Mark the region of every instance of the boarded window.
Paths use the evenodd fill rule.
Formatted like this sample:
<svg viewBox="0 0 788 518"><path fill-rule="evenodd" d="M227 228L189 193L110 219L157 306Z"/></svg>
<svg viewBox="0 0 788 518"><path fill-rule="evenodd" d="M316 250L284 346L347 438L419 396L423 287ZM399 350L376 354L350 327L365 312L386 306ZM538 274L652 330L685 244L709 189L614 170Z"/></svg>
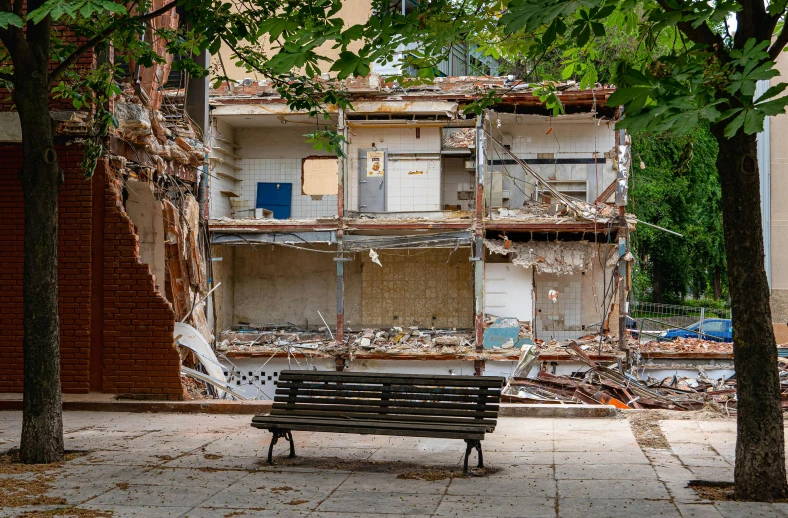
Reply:
<svg viewBox="0 0 788 518"><path fill-rule="evenodd" d="M315 196L328 195L336 195L338 191L338 158L334 156L313 156L304 158L302 162L302 194Z"/></svg>

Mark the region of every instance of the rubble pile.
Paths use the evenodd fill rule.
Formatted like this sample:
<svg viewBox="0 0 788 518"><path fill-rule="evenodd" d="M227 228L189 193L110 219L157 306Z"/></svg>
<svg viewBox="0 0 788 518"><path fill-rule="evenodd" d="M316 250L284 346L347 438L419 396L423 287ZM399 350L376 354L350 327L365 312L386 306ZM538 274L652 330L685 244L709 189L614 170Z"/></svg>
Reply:
<svg viewBox="0 0 788 518"><path fill-rule="evenodd" d="M208 151L194 127L183 116L173 120L167 118L163 112L150 105L130 84L125 83L123 91L114 104L114 116L118 123L115 135L135 148L144 149L156 165L159 173L164 171L164 161L173 161L187 166L198 167L203 165Z"/></svg>
<svg viewBox="0 0 788 518"><path fill-rule="evenodd" d="M244 352L264 354L297 350L306 351L310 350L327 355L341 355L352 359L356 354L412 355L416 356L433 355L472 355L476 352L474 334L472 330L419 329L418 327L381 329L367 329L357 332L346 332L346 344L339 344L328 329L307 330L293 326L292 327L254 331L226 332L221 334L222 341L216 346L219 352Z"/></svg>
<svg viewBox="0 0 788 518"><path fill-rule="evenodd" d="M466 128L453 128L445 133L443 143L444 148L468 148L475 147L476 129L472 127Z"/></svg>
<svg viewBox="0 0 788 518"><path fill-rule="evenodd" d="M637 347L641 353L662 353L679 354L683 353L694 354L706 353L715 354L733 354L733 344L729 342L718 342L705 340L694 338L683 338L679 337L671 341L660 341L654 340L638 346Z"/></svg>
<svg viewBox="0 0 788 518"><path fill-rule="evenodd" d="M731 380L712 380L701 373L701 381L693 389L689 383L683 383L684 388L678 388L678 380L642 381L634 374L623 370L620 361L612 366L607 366L591 359L577 343L573 342L565 349L577 359L588 366L589 370L575 376L557 376L544 372L539 372L535 378L512 377L504 391L508 401L552 403L607 404L623 409L630 408L640 409L651 408L674 410L692 410L701 408L709 401L719 404L724 403L727 407L735 393L735 388L730 388L729 384L736 382Z"/></svg>

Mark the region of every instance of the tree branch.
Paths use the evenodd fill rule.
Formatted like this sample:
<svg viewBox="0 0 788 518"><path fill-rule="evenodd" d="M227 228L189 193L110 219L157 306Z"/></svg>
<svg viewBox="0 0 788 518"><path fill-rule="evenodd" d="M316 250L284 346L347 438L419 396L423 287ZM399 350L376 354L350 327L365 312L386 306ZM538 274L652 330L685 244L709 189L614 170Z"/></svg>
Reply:
<svg viewBox="0 0 788 518"><path fill-rule="evenodd" d="M63 73L88 51L90 50L110 36L117 28L117 23L120 19L115 19L110 25L97 35L90 39L77 49L57 66L50 74L49 79L49 84L51 87ZM142 23L162 15L175 7L179 0L173 0L156 10L142 15L134 17L130 17L130 20L138 23Z"/></svg>
<svg viewBox="0 0 788 518"><path fill-rule="evenodd" d="M695 43L706 45L713 48L716 45L723 46L724 42L721 36L713 32L705 22L696 28L692 26L692 23L687 21L679 21L677 26L689 39ZM667 12L673 12L678 10L670 8L666 0L658 0L658 4Z"/></svg>
<svg viewBox="0 0 788 518"><path fill-rule="evenodd" d="M774 40L771 45L768 51L769 55L772 60L776 60L788 42L788 22L783 27L778 36Z"/></svg>

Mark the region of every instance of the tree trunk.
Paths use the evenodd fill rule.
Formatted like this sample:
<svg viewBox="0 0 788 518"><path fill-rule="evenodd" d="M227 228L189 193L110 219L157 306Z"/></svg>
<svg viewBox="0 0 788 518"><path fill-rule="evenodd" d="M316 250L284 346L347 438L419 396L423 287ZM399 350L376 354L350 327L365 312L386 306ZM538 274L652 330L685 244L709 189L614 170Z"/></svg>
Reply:
<svg viewBox="0 0 788 518"><path fill-rule="evenodd" d="M737 380L737 440L734 478L736 499L770 501L788 497L788 484L786 477L784 438L776 344L772 326L767 278L765 273L763 235L762 231L756 135L746 135L741 131L729 140L723 134L725 123L711 127L719 146L717 165L721 180L723 223L734 330L734 362Z"/></svg>
<svg viewBox="0 0 788 518"><path fill-rule="evenodd" d="M661 303L663 299L663 280L661 264L659 261L653 261L653 299L655 303Z"/></svg>
<svg viewBox="0 0 788 518"><path fill-rule="evenodd" d="M62 180L54 147L52 123L48 104L47 67L49 57L48 52L40 56L32 56L27 69L17 62L13 98L19 112L22 130L23 162L20 178L23 190L25 214L23 295L24 319L24 388L23 421L20 452L22 461L28 463L50 463L62 460L64 451L60 381L58 303L58 255L57 250L58 228L58 191Z"/></svg>
<svg viewBox="0 0 788 518"><path fill-rule="evenodd" d="M720 268L718 265L713 272L713 296L715 301L720 300L722 294L721 283L721 273Z"/></svg>

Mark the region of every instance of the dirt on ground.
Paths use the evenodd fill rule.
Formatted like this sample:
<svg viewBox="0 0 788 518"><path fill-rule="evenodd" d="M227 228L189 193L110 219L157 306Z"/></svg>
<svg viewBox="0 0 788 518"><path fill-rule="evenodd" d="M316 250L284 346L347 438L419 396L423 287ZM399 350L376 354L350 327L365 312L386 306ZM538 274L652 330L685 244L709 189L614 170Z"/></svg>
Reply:
<svg viewBox="0 0 788 518"><path fill-rule="evenodd" d="M697 411L644 410L621 410L620 414L629 421L633 433L640 447L653 449L670 450L670 445L659 424L660 421L671 420L735 420L735 418L729 417L722 413L718 409L711 406L707 406Z"/></svg>
<svg viewBox="0 0 788 518"><path fill-rule="evenodd" d="M386 473L397 474L398 478L432 480L439 480L447 478L462 477L462 471L455 466L444 466L424 465L416 463L392 461L375 461L364 459L350 460L337 457L299 457L291 458L287 456L274 457L275 466L269 466L264 459L260 461L261 466L274 469L278 466L301 467L330 470L351 471L365 473ZM491 467L483 468L469 468L469 475L474 476L483 476L497 472L501 468Z"/></svg>

